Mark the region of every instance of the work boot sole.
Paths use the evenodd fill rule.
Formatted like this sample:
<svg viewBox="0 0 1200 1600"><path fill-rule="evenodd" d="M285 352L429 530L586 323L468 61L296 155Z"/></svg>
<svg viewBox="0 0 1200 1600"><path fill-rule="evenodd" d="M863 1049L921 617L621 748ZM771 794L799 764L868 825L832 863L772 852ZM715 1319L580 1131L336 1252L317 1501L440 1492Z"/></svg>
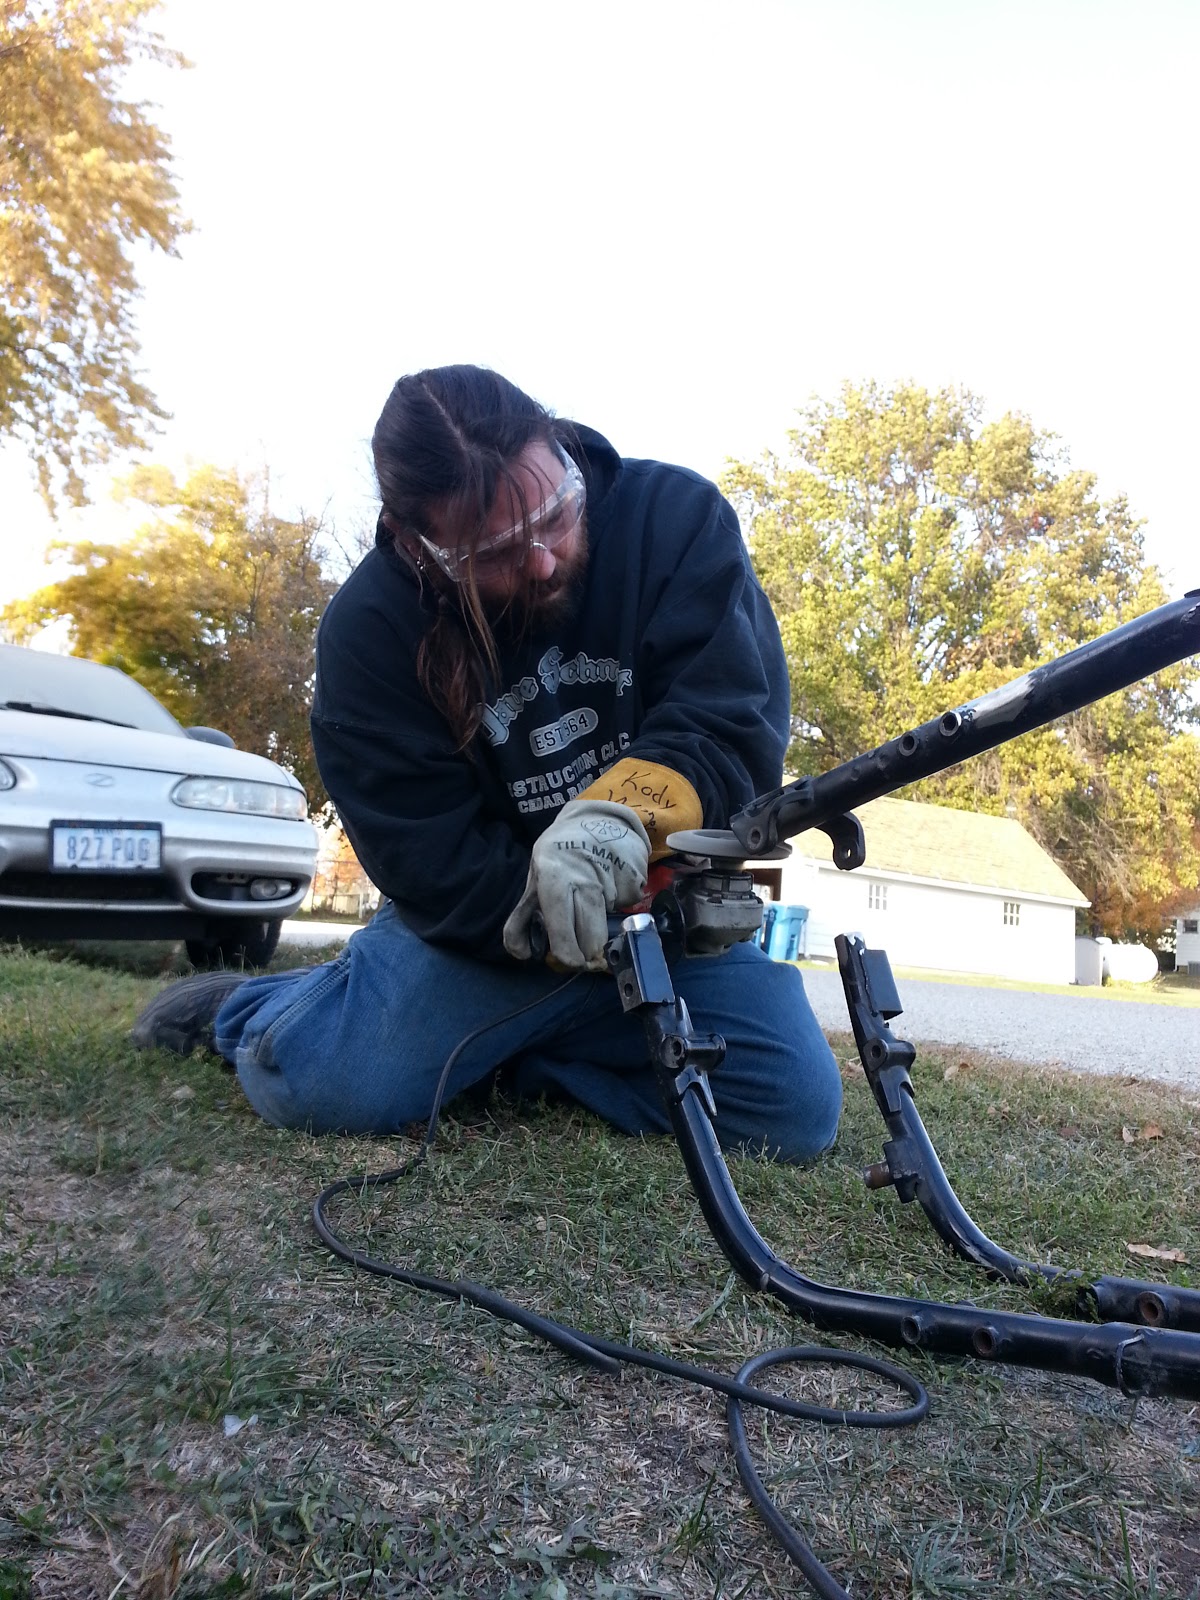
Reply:
<svg viewBox="0 0 1200 1600"><path fill-rule="evenodd" d="M185 1056L200 1046L217 1054L213 1025L217 1014L230 994L247 980L246 975L227 972L217 972L179 980L167 986L142 1010L129 1035L136 1049L162 1048Z"/></svg>

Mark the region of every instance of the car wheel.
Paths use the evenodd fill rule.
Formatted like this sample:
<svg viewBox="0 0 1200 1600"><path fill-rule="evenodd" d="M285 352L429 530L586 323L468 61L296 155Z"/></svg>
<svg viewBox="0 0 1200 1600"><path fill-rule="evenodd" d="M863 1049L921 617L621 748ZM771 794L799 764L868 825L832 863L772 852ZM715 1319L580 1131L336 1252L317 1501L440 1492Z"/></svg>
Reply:
<svg viewBox="0 0 1200 1600"><path fill-rule="evenodd" d="M236 970L267 965L280 940L281 919L261 920L231 919L219 934L210 938L186 941L187 954L193 965L200 970L221 969Z"/></svg>

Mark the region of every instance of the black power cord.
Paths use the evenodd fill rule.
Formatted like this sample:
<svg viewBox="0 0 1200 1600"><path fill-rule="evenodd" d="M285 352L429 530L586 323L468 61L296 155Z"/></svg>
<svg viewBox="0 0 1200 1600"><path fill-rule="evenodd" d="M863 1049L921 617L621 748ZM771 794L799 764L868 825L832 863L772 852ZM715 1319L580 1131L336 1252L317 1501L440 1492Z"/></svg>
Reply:
<svg viewBox="0 0 1200 1600"><path fill-rule="evenodd" d="M328 1203L343 1192L359 1195L391 1185L423 1164L433 1146L443 1098L452 1069L464 1050L482 1034L524 1013L552 996L542 996L475 1029L460 1041L445 1063L436 1088L426 1132L416 1155L402 1165L377 1173L339 1179L326 1187L315 1200L311 1216L316 1234L335 1255L358 1268L420 1290L475 1305L489 1314L515 1323L571 1357L611 1375L619 1375L623 1365L635 1365L724 1394L736 1468L747 1493L766 1524L821 1600L851 1600L817 1556L806 1539L776 1508L751 1458L742 1405L751 1404L797 1420L863 1429L899 1428L918 1424L929 1412L929 1396L923 1385L908 1371L880 1359L832 1348L795 1346L770 1350L748 1360L734 1378L594 1335L537 1315L484 1286L465 1279L450 1280L418 1273L357 1251L341 1239L325 1216ZM775 1391L760 1389L749 1381L758 1371L787 1363L819 1364L865 1371L895 1384L914 1402L906 1408L881 1412L824 1407L788 1399ZM575 974L551 994L559 994L581 975Z"/></svg>

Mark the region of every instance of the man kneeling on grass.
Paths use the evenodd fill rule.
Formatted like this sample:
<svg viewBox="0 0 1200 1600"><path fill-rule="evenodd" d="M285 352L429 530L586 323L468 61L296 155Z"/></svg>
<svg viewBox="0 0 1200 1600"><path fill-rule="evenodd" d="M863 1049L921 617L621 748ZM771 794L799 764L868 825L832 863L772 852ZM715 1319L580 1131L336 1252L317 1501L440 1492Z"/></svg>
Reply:
<svg viewBox="0 0 1200 1600"><path fill-rule="evenodd" d="M251 1104L272 1124L305 1130L390 1133L429 1116L437 1079L456 1044L479 1025L529 1006L464 1049L446 1086L452 1096L506 1066L517 1097L569 1097L633 1135L668 1130L639 1021L624 1013L602 957L607 913L638 901L669 832L721 826L755 795L780 784L791 704L777 624L751 569L734 512L713 484L678 466L621 458L597 432L557 419L495 372L461 365L411 374L394 385L372 439L381 500L375 545L331 602L319 629L312 734L321 774L359 858L387 901L329 965L256 977L222 973L176 981L150 1003L133 1030L135 1044L187 1052L204 1043L233 1063ZM679 961L672 978L698 1032L723 1035L728 1055L713 1081L720 1143L802 1162L833 1141L842 1104L839 1074L794 970L744 943L722 955ZM563 974L531 958L531 923L540 913L554 965L582 973L563 989Z"/></svg>

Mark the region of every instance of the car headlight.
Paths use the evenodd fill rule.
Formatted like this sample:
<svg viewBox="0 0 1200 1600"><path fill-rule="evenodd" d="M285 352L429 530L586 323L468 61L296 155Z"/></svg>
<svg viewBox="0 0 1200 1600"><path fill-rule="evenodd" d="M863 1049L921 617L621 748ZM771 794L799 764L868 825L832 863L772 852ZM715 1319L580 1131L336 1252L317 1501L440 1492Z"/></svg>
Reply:
<svg viewBox="0 0 1200 1600"><path fill-rule="evenodd" d="M307 800L302 790L257 781L196 777L188 777L176 785L171 796L174 803L183 807L296 820L302 820L308 816Z"/></svg>
<svg viewBox="0 0 1200 1600"><path fill-rule="evenodd" d="M16 774L4 761L0 760L0 791L10 790L16 786L17 782Z"/></svg>

